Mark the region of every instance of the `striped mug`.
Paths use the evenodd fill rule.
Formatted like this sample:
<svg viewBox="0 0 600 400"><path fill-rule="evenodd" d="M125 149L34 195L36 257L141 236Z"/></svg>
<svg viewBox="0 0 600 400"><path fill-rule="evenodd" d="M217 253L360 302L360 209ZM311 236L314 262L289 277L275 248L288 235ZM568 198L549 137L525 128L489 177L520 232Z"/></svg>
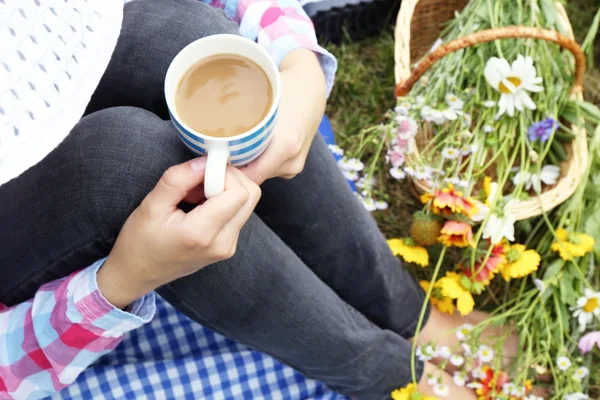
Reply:
<svg viewBox="0 0 600 400"><path fill-rule="evenodd" d="M218 34L199 39L193 42L180 51L170 64L166 75L164 89L167 104L171 118L179 137L188 148L197 155L207 155L207 161L204 186L205 196L209 198L221 193L224 188L225 172L227 163L237 167L247 165L261 155L270 142L279 104L281 86L278 68L272 58L264 49L254 42L241 36L226 34ZM230 137L215 137L206 135L189 127L180 117L175 106L176 93L182 79L187 71L198 62L208 57L222 54L233 54L248 58L262 68L270 81L273 92L273 103L265 118L257 125L251 129L239 135Z"/></svg>

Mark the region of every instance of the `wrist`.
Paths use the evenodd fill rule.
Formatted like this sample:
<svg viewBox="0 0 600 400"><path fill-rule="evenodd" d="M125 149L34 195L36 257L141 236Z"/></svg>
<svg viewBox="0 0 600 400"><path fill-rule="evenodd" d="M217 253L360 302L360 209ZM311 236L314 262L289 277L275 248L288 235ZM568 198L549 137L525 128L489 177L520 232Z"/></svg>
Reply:
<svg viewBox="0 0 600 400"><path fill-rule="evenodd" d="M116 308L123 309L127 308L131 303L149 293L157 287L149 284L146 284L129 272L126 265L109 256L97 272L97 285L103 297Z"/></svg>

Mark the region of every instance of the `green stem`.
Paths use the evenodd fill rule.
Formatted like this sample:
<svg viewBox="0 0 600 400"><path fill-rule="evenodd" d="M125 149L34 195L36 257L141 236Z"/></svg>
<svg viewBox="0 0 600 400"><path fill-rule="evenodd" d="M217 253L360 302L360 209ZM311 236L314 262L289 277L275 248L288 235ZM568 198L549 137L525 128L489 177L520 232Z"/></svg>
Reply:
<svg viewBox="0 0 600 400"><path fill-rule="evenodd" d="M418 337L421 331L427 309L429 305L429 300L431 296L433 289L433 283L437 282L437 277L441 268L442 263L447 248L443 247L438 259L431 281L432 283L429 287L421 311L413 339L413 343L411 357L411 374L413 383L418 384L416 376L416 363L415 361Z"/></svg>

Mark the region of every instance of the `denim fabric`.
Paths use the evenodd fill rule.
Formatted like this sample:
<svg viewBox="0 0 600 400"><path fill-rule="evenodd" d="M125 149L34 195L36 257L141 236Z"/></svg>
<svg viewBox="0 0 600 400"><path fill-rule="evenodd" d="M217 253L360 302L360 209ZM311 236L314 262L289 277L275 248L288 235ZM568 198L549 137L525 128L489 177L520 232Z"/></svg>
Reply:
<svg viewBox="0 0 600 400"><path fill-rule="evenodd" d="M267 353L344 394L360 399L384 399L394 389L410 381L410 343L424 296L416 281L404 270L389 249L374 220L355 199L323 140L317 136L308 155L305 170L293 180L273 179L263 185L263 199L241 233L235 256L158 289L161 295L182 312L202 324L233 339ZM238 28L218 10L192 0L146 0L127 3L121 37L108 68L83 117L64 142L42 162L0 188L0 303L14 304L29 298L41 284L80 269L109 253L123 223L168 167L187 160L192 156L180 141L167 117L161 86L170 60L187 43L212 33L232 33ZM417 361L419 376L424 365Z"/></svg>

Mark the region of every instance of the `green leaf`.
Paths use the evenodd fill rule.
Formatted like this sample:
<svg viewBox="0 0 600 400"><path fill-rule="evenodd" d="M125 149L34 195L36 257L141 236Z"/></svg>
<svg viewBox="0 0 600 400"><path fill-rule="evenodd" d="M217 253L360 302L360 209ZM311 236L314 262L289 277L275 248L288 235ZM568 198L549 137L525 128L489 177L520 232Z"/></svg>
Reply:
<svg viewBox="0 0 600 400"><path fill-rule="evenodd" d="M588 65L590 68L593 67L593 62L594 58L593 56L595 39L597 35L600 23L600 7L595 16L588 32L581 47L586 54L588 61Z"/></svg>
<svg viewBox="0 0 600 400"><path fill-rule="evenodd" d="M552 26L556 24L557 18L557 12L556 7L554 3L554 0L541 0L540 6L545 18L548 25L548 26Z"/></svg>
<svg viewBox="0 0 600 400"><path fill-rule="evenodd" d="M558 274L562 269L565 263L565 261L561 259L557 259L548 265L544 274L543 280L546 281L552 278Z"/></svg>
<svg viewBox="0 0 600 400"><path fill-rule="evenodd" d="M560 293L561 299L563 303L571 306L575 305L577 300L573 286L574 279L572 275L566 273L563 278L560 282Z"/></svg>

